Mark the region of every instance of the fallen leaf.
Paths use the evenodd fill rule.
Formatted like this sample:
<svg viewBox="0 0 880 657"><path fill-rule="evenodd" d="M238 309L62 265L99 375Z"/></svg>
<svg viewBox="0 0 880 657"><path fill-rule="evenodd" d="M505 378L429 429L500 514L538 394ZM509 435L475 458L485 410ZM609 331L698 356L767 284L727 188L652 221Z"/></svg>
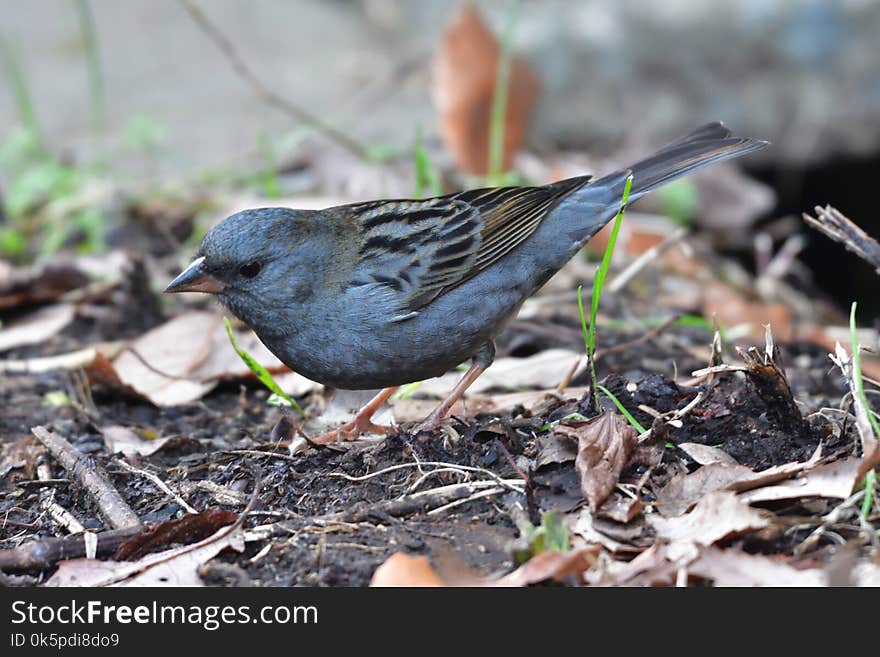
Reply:
<svg viewBox="0 0 880 657"><path fill-rule="evenodd" d="M770 520L761 512L752 508L734 493L727 491L717 491L708 494L698 502L692 511L682 516L667 518L654 514L647 517L647 521L659 537L672 543L689 542L707 546L727 538L764 528L770 525Z"/></svg>
<svg viewBox="0 0 880 657"><path fill-rule="evenodd" d="M468 395L453 406L450 415L458 417L471 417L484 413L502 414L521 406L529 408L548 399L560 399L555 387L551 389L492 395ZM437 407L437 401L411 398L403 399L392 399L387 404L393 409L395 418L398 422L421 421ZM586 387L570 388L565 391L565 398L577 399L587 391Z"/></svg>
<svg viewBox="0 0 880 657"><path fill-rule="evenodd" d="M588 544L599 544L612 553L623 552L632 552L634 548L643 548L653 543L653 536L651 531L644 521L644 516L635 519L627 523L623 524L596 517L586 508L581 508L571 526L571 533L581 538Z"/></svg>
<svg viewBox="0 0 880 657"><path fill-rule="evenodd" d="M555 433L550 433L544 436L539 436L537 440L539 449L538 455L535 462L535 469L539 469L543 466L551 464L571 462L575 460L577 456L576 442L567 436L562 436Z"/></svg>
<svg viewBox="0 0 880 657"><path fill-rule="evenodd" d="M701 313L703 317L715 317L720 326L735 326L741 324L751 324L751 338L762 339L764 335L764 325L772 325L774 334L780 341L789 341L792 336L792 310L784 304L777 302L764 302L745 293L726 283L710 281L702 285Z"/></svg>
<svg viewBox="0 0 880 657"><path fill-rule="evenodd" d="M818 466L801 474L796 477L775 485L757 488L741 493L740 498L750 503L809 497L816 497L845 499L851 494L854 487L859 483L860 459L851 457Z"/></svg>
<svg viewBox="0 0 880 657"><path fill-rule="evenodd" d="M596 518L607 518L620 523L627 523L634 519L643 510L644 506L640 499L631 497L615 490L603 503L596 512Z"/></svg>
<svg viewBox="0 0 880 657"><path fill-rule="evenodd" d="M709 580L719 587L742 587L746 586L779 587L806 587L825 586L825 577L820 569L799 570L785 562L783 558L754 555L733 549L708 548L701 551L697 559L687 565L688 575L696 575Z"/></svg>
<svg viewBox="0 0 880 657"><path fill-rule="evenodd" d="M668 545L659 541L639 554L629 562L615 561L605 564L603 568L591 571L587 575L588 582L595 586L639 585L646 586L663 586L673 584L679 565L670 559Z"/></svg>
<svg viewBox="0 0 880 657"><path fill-rule="evenodd" d="M559 580L572 577L582 584L584 580L584 572L596 565L600 548L596 545L586 548L562 552L548 550L538 553L514 571L496 581L496 585L501 586L522 587L552 579Z"/></svg>
<svg viewBox="0 0 880 657"><path fill-rule="evenodd" d="M714 462L702 466L690 474L679 474L672 478L657 496L657 508L666 517L679 516L705 495L714 491L723 490L742 492L779 482L815 467L820 461L822 447L818 447L810 459L804 462L793 462L755 472L744 466L718 462Z"/></svg>
<svg viewBox="0 0 880 657"><path fill-rule="evenodd" d="M89 283L89 277L74 264L69 262L48 262L43 266L23 268L15 268L0 259L0 310L57 300L66 293Z"/></svg>
<svg viewBox="0 0 880 657"><path fill-rule="evenodd" d="M522 358L507 357L498 359L469 387L468 392L472 395L490 390L511 391L534 388L543 389L556 387L565 376L579 356L577 352L567 349L547 349L528 357ZM461 378L461 372L451 372L440 377L424 381L417 389L415 394L422 396L432 396L444 399Z"/></svg>
<svg viewBox="0 0 880 657"><path fill-rule="evenodd" d="M112 362L112 372L105 372L105 378L116 377L120 384L128 387L158 406L171 406L188 403L200 398L212 389L220 380L251 377L252 373L235 352L229 342L220 316L207 312L192 311L179 316L151 330L136 340ZM258 339L251 331L236 335L239 346L243 348L272 373L288 370Z"/></svg>
<svg viewBox="0 0 880 657"><path fill-rule="evenodd" d="M195 514L189 514L180 518L160 523L148 531L130 538L119 546L114 556L116 560L129 561L136 559L158 548L171 543L189 544L203 539L216 532L221 528L233 523L239 518L239 514L227 510L214 508Z"/></svg>
<svg viewBox="0 0 880 657"><path fill-rule="evenodd" d="M200 566L228 547L240 552L244 546L244 538L241 530L224 527L208 538L195 545L188 545L157 553L150 554L135 562L89 559L76 559L61 561L58 569L44 585L50 587L85 586L89 587L108 586L204 586L197 573Z"/></svg>
<svg viewBox="0 0 880 657"><path fill-rule="evenodd" d="M607 412L589 421L572 426L560 423L553 428L553 432L578 440L578 454L574 464L580 478L582 491L587 500L591 510L595 512L613 490L637 443L637 433L620 414Z"/></svg>
<svg viewBox="0 0 880 657"><path fill-rule="evenodd" d="M23 315L2 325L0 329L0 352L23 346L37 344L42 342L56 335L72 321L75 315L75 308L73 304L60 303L43 307Z"/></svg>
<svg viewBox="0 0 880 657"><path fill-rule="evenodd" d="M729 464L737 464L737 461L727 453L720 449L698 443L681 443L676 446L683 451L695 461L700 464L704 465L715 462L719 462Z"/></svg>
<svg viewBox="0 0 880 657"><path fill-rule="evenodd" d="M370 582L370 587L442 587L447 586L431 565L427 557L410 555L402 552L396 552L378 566L373 575Z"/></svg>
<svg viewBox="0 0 880 657"><path fill-rule="evenodd" d="M717 462L713 462L698 468L692 473L683 473L673 476L657 495L656 508L663 515L667 517L679 516L684 513L706 495L712 492L725 489L732 483L748 478L754 474L752 470L746 466Z"/></svg>
<svg viewBox="0 0 880 657"><path fill-rule="evenodd" d="M109 452L114 453L121 453L126 456L135 455L149 456L162 448L169 438L146 439L141 437L128 427L114 425L99 428Z"/></svg>
<svg viewBox="0 0 880 657"><path fill-rule="evenodd" d="M496 81L496 72L500 56L499 43L476 9L467 3L444 31L440 47L434 59L433 97L440 114L442 136L447 147L452 152L461 171L481 175L488 173L488 159L490 120ZM505 115L503 159L503 171L511 170L514 157L524 141L532 108L539 93L538 77L522 59L513 55L510 62L507 105Z"/></svg>

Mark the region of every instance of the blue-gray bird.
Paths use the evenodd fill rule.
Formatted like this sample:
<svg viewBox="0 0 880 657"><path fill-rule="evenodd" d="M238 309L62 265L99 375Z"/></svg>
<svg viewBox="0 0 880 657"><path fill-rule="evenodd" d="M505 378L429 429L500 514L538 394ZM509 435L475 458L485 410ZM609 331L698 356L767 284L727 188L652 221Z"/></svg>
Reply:
<svg viewBox="0 0 880 657"><path fill-rule="evenodd" d="M249 209L226 218L206 235L191 265L169 284L165 292L199 291L212 294L255 331L264 344L289 368L321 384L346 389L384 388L349 424L311 441L321 444L371 431L388 431L372 423L372 415L399 385L438 376L470 358L473 364L450 394L418 428L433 431L476 378L491 364L495 352L493 340L526 300L581 249L618 212L628 176L632 175L630 201L701 167L763 148L768 142L737 137L719 122L705 125L632 165L597 179L581 176L542 186L476 189L424 200L383 200L345 205L317 211L276 208Z"/></svg>

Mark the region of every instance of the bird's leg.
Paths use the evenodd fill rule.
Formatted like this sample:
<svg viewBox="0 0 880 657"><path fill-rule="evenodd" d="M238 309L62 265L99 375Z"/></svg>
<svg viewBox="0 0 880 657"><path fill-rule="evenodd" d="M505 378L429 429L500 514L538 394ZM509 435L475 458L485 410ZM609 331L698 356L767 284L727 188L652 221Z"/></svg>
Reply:
<svg viewBox="0 0 880 657"><path fill-rule="evenodd" d="M446 398L428 417L417 429L416 432L431 431L437 429L456 403L479 376L492 364L495 354L495 348L493 342L488 342L473 356L472 365Z"/></svg>
<svg viewBox="0 0 880 657"><path fill-rule="evenodd" d="M397 386L382 389L362 408L353 419L336 430L324 434L315 438L310 438L309 442L320 445L328 444L340 440L355 440L361 433L388 433L392 428L387 426L377 425L372 422L372 417L387 400L399 387Z"/></svg>

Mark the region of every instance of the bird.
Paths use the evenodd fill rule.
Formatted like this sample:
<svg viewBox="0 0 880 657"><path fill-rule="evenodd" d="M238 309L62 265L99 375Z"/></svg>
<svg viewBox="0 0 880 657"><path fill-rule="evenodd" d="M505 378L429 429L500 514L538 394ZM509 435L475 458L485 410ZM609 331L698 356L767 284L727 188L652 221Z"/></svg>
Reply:
<svg viewBox="0 0 880 657"><path fill-rule="evenodd" d="M253 330L266 347L291 369L323 385L345 389L382 389L348 424L309 440L318 446L370 432L387 433L393 428L373 424L372 416L400 385L439 376L467 361L472 364L451 392L421 424L416 432L436 430L471 384L492 364L495 354L494 340L521 305L557 272L621 209L622 195L631 176L630 203L662 185L712 163L744 155L768 145L766 141L736 136L719 121L699 127L634 164L595 179L585 174L541 186L515 186L473 189L427 199L399 199L368 201L315 210L274 207L247 209L225 218L205 235L191 264L166 286L165 293L198 292L211 294Z"/></svg>

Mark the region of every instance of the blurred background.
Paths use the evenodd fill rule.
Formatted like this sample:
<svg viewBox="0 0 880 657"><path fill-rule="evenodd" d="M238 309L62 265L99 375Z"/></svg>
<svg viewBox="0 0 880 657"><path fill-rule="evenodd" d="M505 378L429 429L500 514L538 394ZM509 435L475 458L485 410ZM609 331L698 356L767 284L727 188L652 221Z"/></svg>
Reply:
<svg viewBox="0 0 880 657"><path fill-rule="evenodd" d="M271 0L244 2L233 0L39 0L27 3L4 0L0 5L0 54L4 82L0 96L0 186L4 211L0 223L0 256L18 262L44 259L61 250L96 251L141 247L146 233L153 249L171 251L194 244L208 226L231 208L271 204L270 197L303 205L447 191L479 183L536 182L610 168L711 120L723 120L738 133L770 140L773 146L736 164L748 177L733 169L703 182L698 193L686 183L647 207L712 233L716 247L753 270L795 234L808 277L841 310L859 298L862 319L880 316L876 274L847 251L806 228L799 214L830 202L875 236L880 230L871 191L880 171L880 2L869 0L714 1L560 0L539 1ZM509 63L504 147L493 163L488 146L499 61Z"/></svg>

